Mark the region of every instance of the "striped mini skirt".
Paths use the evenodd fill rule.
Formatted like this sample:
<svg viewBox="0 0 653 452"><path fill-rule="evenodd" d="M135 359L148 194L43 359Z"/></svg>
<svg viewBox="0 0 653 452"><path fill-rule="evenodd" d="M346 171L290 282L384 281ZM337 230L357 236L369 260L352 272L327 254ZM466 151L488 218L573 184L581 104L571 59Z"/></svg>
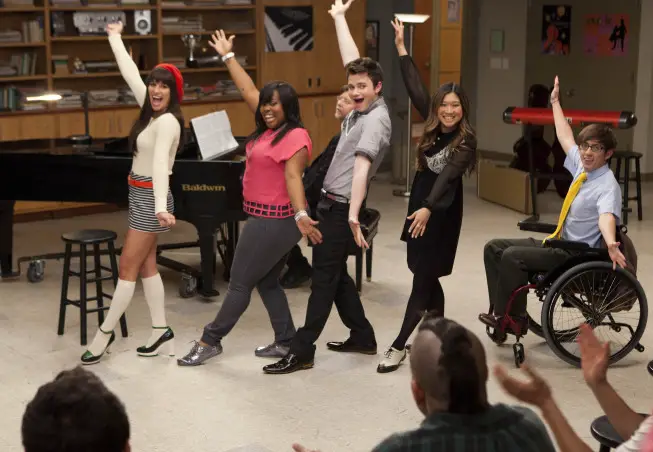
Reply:
<svg viewBox="0 0 653 452"><path fill-rule="evenodd" d="M161 226L155 214L155 204L153 188L129 184L129 228L143 232L156 233L167 232L170 228ZM129 177L138 184L140 182L151 183L153 178L144 176L137 175L131 172ZM174 200L170 189L168 189L167 202L167 209L170 214L174 214Z"/></svg>

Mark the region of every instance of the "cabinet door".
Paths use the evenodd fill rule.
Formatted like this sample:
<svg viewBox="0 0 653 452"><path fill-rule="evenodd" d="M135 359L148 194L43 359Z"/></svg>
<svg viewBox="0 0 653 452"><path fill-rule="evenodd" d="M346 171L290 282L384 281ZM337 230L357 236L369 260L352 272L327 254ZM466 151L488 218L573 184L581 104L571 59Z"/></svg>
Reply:
<svg viewBox="0 0 653 452"><path fill-rule="evenodd" d="M105 110L101 111L93 111L89 113L89 123L90 135L95 138L112 138L116 136L114 133L115 127L115 113L111 110ZM81 126L82 134L84 129L83 122L83 113L81 113L82 122Z"/></svg>
<svg viewBox="0 0 653 452"><path fill-rule="evenodd" d="M56 136L59 138L66 138L72 135L80 135L84 133L84 116L83 112L63 112L55 114L56 118L56 125L57 131Z"/></svg>
<svg viewBox="0 0 653 452"><path fill-rule="evenodd" d="M337 93L342 85L347 83L346 75L338 43L334 21L328 12L333 0L314 0L315 28L315 49L313 62L306 74L312 76L313 84L312 93ZM361 56L365 56L366 0L356 0L350 7L346 15L348 26Z"/></svg>

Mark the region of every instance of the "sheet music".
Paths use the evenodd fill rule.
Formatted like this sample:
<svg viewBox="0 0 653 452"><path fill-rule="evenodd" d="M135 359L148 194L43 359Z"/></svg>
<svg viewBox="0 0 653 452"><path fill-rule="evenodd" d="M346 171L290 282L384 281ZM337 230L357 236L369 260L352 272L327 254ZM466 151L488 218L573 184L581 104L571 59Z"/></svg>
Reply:
<svg viewBox="0 0 653 452"><path fill-rule="evenodd" d="M219 158L233 151L238 148L238 144L233 135L229 119L227 113L223 110L214 112L191 119L191 126L196 137L200 153L202 160L211 160Z"/></svg>

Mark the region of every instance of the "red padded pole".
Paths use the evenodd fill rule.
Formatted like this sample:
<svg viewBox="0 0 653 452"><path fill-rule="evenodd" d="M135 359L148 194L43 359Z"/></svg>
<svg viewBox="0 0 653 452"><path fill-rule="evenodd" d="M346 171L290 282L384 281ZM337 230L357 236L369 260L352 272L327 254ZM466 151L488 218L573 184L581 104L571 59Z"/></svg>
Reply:
<svg viewBox="0 0 653 452"><path fill-rule="evenodd" d="M633 112L625 111L608 111L574 110L564 110L565 117L571 126L582 126L593 123L600 123L607 124L617 129L629 129L637 124L637 118ZM503 122L510 124L554 125L552 109L547 108L538 108L508 107L503 114Z"/></svg>

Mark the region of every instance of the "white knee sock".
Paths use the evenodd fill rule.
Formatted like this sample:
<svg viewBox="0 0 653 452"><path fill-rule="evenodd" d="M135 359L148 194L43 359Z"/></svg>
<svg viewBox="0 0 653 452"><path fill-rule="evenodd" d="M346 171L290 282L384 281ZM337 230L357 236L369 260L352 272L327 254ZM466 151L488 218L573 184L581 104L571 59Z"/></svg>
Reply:
<svg viewBox="0 0 653 452"><path fill-rule="evenodd" d="M143 289L146 301L150 311L153 330L146 346L151 346L166 330L167 325L165 313L165 295L163 283L159 273L154 274L156 275L146 278L142 278Z"/></svg>
<svg viewBox="0 0 653 452"><path fill-rule="evenodd" d="M132 300L135 287L135 282L119 279L112 298L108 312L105 317L105 319L88 349L93 355L97 356L103 352L111 336L111 333L114 329L120 318L126 310Z"/></svg>

